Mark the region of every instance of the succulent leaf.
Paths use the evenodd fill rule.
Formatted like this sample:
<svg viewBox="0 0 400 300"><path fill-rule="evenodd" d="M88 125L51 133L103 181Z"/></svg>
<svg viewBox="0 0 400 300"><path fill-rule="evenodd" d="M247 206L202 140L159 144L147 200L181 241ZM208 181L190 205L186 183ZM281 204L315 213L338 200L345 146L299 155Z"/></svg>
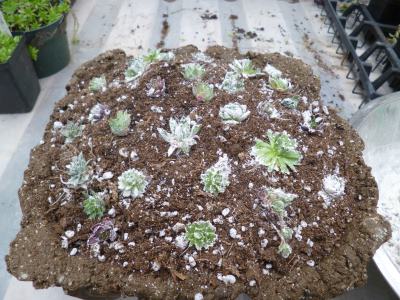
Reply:
<svg viewBox="0 0 400 300"><path fill-rule="evenodd" d="M189 246L195 246L198 251L203 249L207 249L212 246L213 246L217 238L216 231L215 227L208 221L198 221L193 223L186 226L185 231L185 239L189 242Z"/></svg>
<svg viewBox="0 0 400 300"><path fill-rule="evenodd" d="M121 174L118 178L118 187L122 192L123 197L132 197L134 198L141 197L144 193L149 183L149 182L143 172L135 169L129 169Z"/></svg>

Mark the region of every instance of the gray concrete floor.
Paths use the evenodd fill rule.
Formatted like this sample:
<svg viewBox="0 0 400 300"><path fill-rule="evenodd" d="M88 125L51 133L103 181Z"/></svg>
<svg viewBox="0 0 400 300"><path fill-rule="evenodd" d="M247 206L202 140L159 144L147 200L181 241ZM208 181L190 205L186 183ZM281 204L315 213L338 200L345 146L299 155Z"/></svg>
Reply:
<svg viewBox="0 0 400 300"><path fill-rule="evenodd" d="M258 37L254 39L244 39L237 41L240 51L280 52L289 54L302 59L312 66L314 73L320 77L322 86L321 95L325 103L338 109L343 117L349 119L357 109L361 99L351 93L352 82L345 79L346 68L340 66L341 57L335 53L335 46L330 43L331 38L326 32L326 26L322 23L319 9L309 0L299 2L283 0L225 0L120 0L116 1L104 0L78 0L73 9L79 21L79 44L71 46L72 59L67 68L52 76L41 80L42 91L33 112L26 114L0 115L0 175L1 179L0 192L2 199L0 203L0 225L3 229L0 244L0 256L4 257L8 251L8 245L18 231L21 214L19 207L17 192L22 180L23 172L28 162L30 149L38 143L56 101L62 98L65 93L64 88L73 72L80 64L106 50L116 48L122 48L129 54L143 53L163 40L167 49L190 44L194 44L203 50L209 45L217 44L232 47L232 36L233 26L256 32ZM22 283L8 276L3 258L0 262L0 298L9 300L28 299L74 299L64 295L59 288L53 288L43 291L35 291L30 283ZM370 279L367 286L347 293L338 299L397 299L373 264L369 270ZM218 20L203 20L200 16L207 10L218 15ZM162 20L167 20L170 26L169 33L161 38ZM73 19L69 15L68 22L68 30L71 38ZM234 25L229 18L232 13L238 18ZM264 30L256 30L264 26Z"/></svg>

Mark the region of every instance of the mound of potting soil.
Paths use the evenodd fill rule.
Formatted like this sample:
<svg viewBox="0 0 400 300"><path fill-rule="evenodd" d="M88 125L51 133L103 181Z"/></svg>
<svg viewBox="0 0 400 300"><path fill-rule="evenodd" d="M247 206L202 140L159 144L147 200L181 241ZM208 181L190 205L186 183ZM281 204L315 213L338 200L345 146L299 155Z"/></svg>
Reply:
<svg viewBox="0 0 400 300"><path fill-rule="evenodd" d="M254 299L272 299L329 298L366 282L366 266L375 250L390 237L390 227L376 212L378 192L374 178L362 158L363 143L354 130L333 111L322 106L319 100L320 82L301 61L278 54L241 54L222 47L211 47L203 54L191 45L168 53L155 53L132 61L120 49L105 53L79 68L67 86L67 95L57 103L41 143L32 150L30 163L19 193L23 217L21 230L12 244L7 260L8 270L19 279L32 281L37 288L61 286L72 295L134 295L148 299L204 299L232 299L244 292ZM114 120L118 111L125 111L131 116L127 131L117 135L111 131L110 120ZM192 90L201 81L213 90L212 99L205 99L207 95ZM85 200L97 196L99 207L96 215L90 215ZM195 63L203 67L192 72L188 63ZM134 180L126 174L128 170L136 176ZM239 67L248 62L252 61L247 69Z"/></svg>

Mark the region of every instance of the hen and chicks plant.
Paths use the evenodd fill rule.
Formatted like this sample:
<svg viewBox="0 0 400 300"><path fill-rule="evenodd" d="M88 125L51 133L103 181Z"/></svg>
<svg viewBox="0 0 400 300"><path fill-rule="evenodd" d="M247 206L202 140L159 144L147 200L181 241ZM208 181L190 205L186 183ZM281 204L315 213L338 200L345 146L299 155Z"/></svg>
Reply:
<svg viewBox="0 0 400 300"><path fill-rule="evenodd" d="M204 191L211 194L215 196L216 195L225 191L226 187L230 184L229 180L229 176L231 173L231 169L228 156L225 154L218 159L217 163L205 171L201 176L201 181L204 186Z"/></svg>
<svg viewBox="0 0 400 300"><path fill-rule="evenodd" d="M122 173L118 178L118 188L122 193L122 197L130 197L134 198L141 197L144 193L149 183L148 179L143 172L132 168Z"/></svg>
<svg viewBox="0 0 400 300"><path fill-rule="evenodd" d="M199 251L203 249L207 249L213 246L217 238L216 230L214 226L208 221L198 221L186 226L185 231L185 238L188 242L190 246L194 246Z"/></svg>
<svg viewBox="0 0 400 300"><path fill-rule="evenodd" d="M105 209L105 204L102 195L99 193L94 193L92 194L87 196L83 203L83 209L85 213L88 217L90 219L97 219L102 217L104 213Z"/></svg>
<svg viewBox="0 0 400 300"><path fill-rule="evenodd" d="M65 138L65 142L66 144L71 143L73 142L75 138L82 136L84 126L77 122L76 123L72 121L68 121L66 125L65 126L61 128L61 133Z"/></svg>
<svg viewBox="0 0 400 300"><path fill-rule="evenodd" d="M247 106L246 105L242 105L236 102L234 103L230 103L220 108L219 115L225 125L236 125L242 122L246 119L247 119L251 112L247 110Z"/></svg>
<svg viewBox="0 0 400 300"><path fill-rule="evenodd" d="M68 170L69 179L66 183L69 187L75 188L84 187L87 182L88 182L90 177L89 174L88 161L86 161L84 157L82 152L78 155L73 157L69 165L65 166Z"/></svg>
<svg viewBox="0 0 400 300"><path fill-rule="evenodd" d="M124 111L118 111L115 117L109 120L109 125L112 133L117 136L125 136L128 134L131 121L131 116L126 110Z"/></svg>

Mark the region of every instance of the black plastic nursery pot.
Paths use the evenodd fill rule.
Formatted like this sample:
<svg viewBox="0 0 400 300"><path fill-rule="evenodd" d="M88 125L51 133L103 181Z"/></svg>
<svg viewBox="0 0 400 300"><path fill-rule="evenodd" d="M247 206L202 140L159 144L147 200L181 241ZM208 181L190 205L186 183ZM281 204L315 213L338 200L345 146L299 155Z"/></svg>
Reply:
<svg viewBox="0 0 400 300"><path fill-rule="evenodd" d="M14 51L10 59L6 63L0 64L0 113L22 113L31 111L35 104L38 95L40 91L40 87L39 82L30 57L25 44L25 38L23 37Z"/></svg>
<svg viewBox="0 0 400 300"><path fill-rule="evenodd" d="M400 0L371 0L368 5L368 9L371 14L377 22L390 25L396 25L400 24Z"/></svg>
<svg viewBox="0 0 400 300"><path fill-rule="evenodd" d="M35 47L39 50L37 59L34 63L35 70L39 78L47 77L57 72L65 67L69 63L70 55L67 35L66 30L66 17L64 14L58 21L35 30L27 32L13 32L12 35L24 35L26 39L26 43Z"/></svg>

